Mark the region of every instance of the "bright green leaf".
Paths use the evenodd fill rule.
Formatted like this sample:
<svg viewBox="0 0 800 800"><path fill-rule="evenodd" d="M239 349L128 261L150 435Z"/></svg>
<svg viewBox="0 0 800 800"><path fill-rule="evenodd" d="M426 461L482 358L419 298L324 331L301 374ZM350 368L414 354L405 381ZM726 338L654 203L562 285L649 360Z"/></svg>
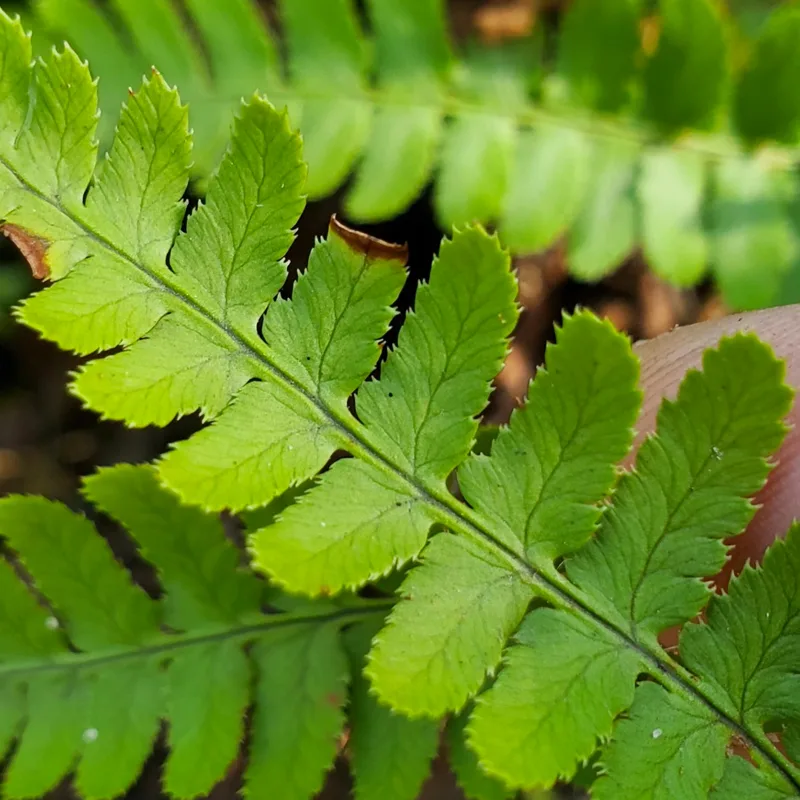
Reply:
<svg viewBox="0 0 800 800"><path fill-rule="evenodd" d="M627 140L598 139L590 156L590 174L585 202L568 237L567 259L572 273L582 281L595 281L614 270L633 248L636 236L636 213L634 201L634 175L638 153L637 146Z"/></svg>
<svg viewBox="0 0 800 800"><path fill-rule="evenodd" d="M527 616L506 656L504 666L495 684L479 699L469 725L469 739L484 767L509 785L521 788L548 787L557 780L570 778L580 762L590 757L595 750L597 739L610 735L615 716L632 703L636 675L641 661L634 650L624 648L619 638L563 611L536 609Z"/></svg>
<svg viewBox="0 0 800 800"><path fill-rule="evenodd" d="M249 539L255 565L269 574L289 591L312 595L335 593L345 588L354 588L375 579L417 555L424 545L431 525L436 520L411 487L401 484L392 474L383 474L355 459L346 459L338 462L323 475L318 486L285 511L275 524L255 532Z"/></svg>
<svg viewBox="0 0 800 800"><path fill-rule="evenodd" d="M713 597L707 610L706 622L685 626L680 639L680 652L687 666L702 677L715 701L742 724L760 725L775 719L800 719L800 526L793 525L785 541L778 540L768 549L761 568L746 567L741 575L731 580L727 595Z"/></svg>
<svg viewBox="0 0 800 800"><path fill-rule="evenodd" d="M82 737L85 731L89 688L79 672L66 670L59 673L45 672L32 676L27 683L27 703L28 717L19 746L4 776L3 795L11 800L41 797L54 787L72 767L82 746Z"/></svg>
<svg viewBox="0 0 800 800"><path fill-rule="evenodd" d="M539 369L525 406L513 413L509 426L500 431L489 456L472 456L459 468L459 485L466 499L493 522L493 534L513 547L516 538L523 542L530 562L546 569L554 558L579 548L591 535L600 517L600 505L616 479L615 465L628 451L640 402L636 386L638 370L627 339L606 322L584 313L565 319L563 327L556 332L557 344L548 346L545 369Z"/></svg>
<svg viewBox="0 0 800 800"><path fill-rule="evenodd" d="M263 334L277 363L307 394L298 396L271 380L246 386L216 423L189 441L180 444L161 461L160 474L188 501L212 509L253 507L267 502L293 484L313 476L320 469L343 439L309 396L322 398L348 418L347 399L369 373L379 356L378 340L385 332L392 315L389 306L399 292L405 279L402 248L370 251L371 242L334 223L328 240L315 246L308 267L295 284L291 300L276 299L264 321ZM242 480L244 469L252 477Z"/></svg>
<svg viewBox="0 0 800 800"><path fill-rule="evenodd" d="M637 688L636 697L628 718L619 722L610 745L604 751L601 761L606 773L594 785L592 795L599 800L639 800L644 797L654 800L706 800L711 788L721 777L729 732L710 709L691 701L683 695L671 694L655 683L647 682Z"/></svg>
<svg viewBox="0 0 800 800"><path fill-rule="evenodd" d="M641 222L644 253L652 270L661 278L679 286L690 286L696 284L705 272L709 256L709 245L702 227L702 210L706 177L706 167L704 161L698 154L688 150L680 151L662 146L645 151L642 159L638 190L642 218Z"/></svg>
<svg viewBox="0 0 800 800"><path fill-rule="evenodd" d="M336 753L336 741L344 722L341 709L345 700L344 689L347 666L339 640L339 631L335 625L329 624L307 629L277 629L263 636L254 648L253 655L257 670L256 709L252 726L252 751L259 756L251 760L245 774L246 794L252 798L280 797L286 800L305 800L321 788L324 776Z"/></svg>
<svg viewBox="0 0 800 800"><path fill-rule="evenodd" d="M107 544L99 537L88 520L77 516L63 506L35 496L11 496L0 501L0 532L19 554L23 563L36 577L37 585L58 610L64 613L67 633L77 646L88 649L106 646L140 643L156 631L156 606L141 589L132 584L127 573L115 560Z"/></svg>
<svg viewBox="0 0 800 800"><path fill-rule="evenodd" d="M463 538L444 533L434 537L423 552L421 565L411 570L399 590L401 600L391 613L387 626L376 638L366 671L379 697L394 708L408 715L438 717L450 710L458 711L480 687L487 673L493 671L499 662L504 642L519 623L532 597L532 591L491 550Z"/></svg>
<svg viewBox="0 0 800 800"><path fill-rule="evenodd" d="M616 611L621 624L629 627L633 636L649 639L665 629L694 617L709 600L710 588L699 579L714 575L724 565L726 550L723 539L741 532L756 510L749 499L764 484L770 467L765 458L778 447L786 431L782 421L791 404L791 390L783 384L784 365L753 335L741 334L721 341L718 349L705 352L702 372L690 371L684 379L675 401L664 401L658 415L656 436L645 440L638 453L635 470L621 478L611 507L605 514L597 537L566 564L568 575L603 606Z"/></svg>
<svg viewBox="0 0 800 800"><path fill-rule="evenodd" d="M80 795L88 800L95 798L111 798L124 795L137 778L157 736L164 709L163 680L157 659L152 658L118 663L96 671L87 687L84 729L81 734L82 752L75 779L75 785Z"/></svg>
<svg viewBox="0 0 800 800"><path fill-rule="evenodd" d="M370 439L383 453L417 477L443 482L449 473L469 453L478 423L473 419L487 404L491 379L497 374L506 352L506 338L516 324L517 310L514 300L516 286L508 270L509 258L495 239L478 228L467 228L442 243L439 256L432 265L430 282L418 288L414 313L409 314L400 332L398 345L382 366L379 380L365 383L357 394L356 406L358 415L369 431Z"/></svg>
<svg viewBox="0 0 800 800"><path fill-rule="evenodd" d="M365 624L352 627L347 633L347 641L352 655L354 676L350 692L349 716L351 728L348 744L354 780L354 793L356 800L415 800L430 770L439 745L439 721L423 719L411 719L396 713L376 699L367 680L362 673L363 663L372 638L380 625Z"/></svg>
<svg viewBox="0 0 800 800"><path fill-rule="evenodd" d="M207 794L223 776L238 752L243 734L243 715L250 700L251 669L238 641L229 641L188 647L174 657L167 674L170 753L165 767L164 786L169 793L181 797L194 797Z"/></svg>
<svg viewBox="0 0 800 800"><path fill-rule="evenodd" d="M145 557L156 565L162 585L166 592L164 617L167 623L178 629L198 627L214 622L230 622L258 611L261 586L254 576L239 568L240 555L225 536L221 523L196 509L181 505L176 497L159 486L153 469L139 466L119 465L99 472L86 479L84 493L95 506L121 522L136 539Z"/></svg>
<svg viewBox="0 0 800 800"><path fill-rule="evenodd" d="M701 128L709 125L722 98L727 76L726 35L719 6L714 0L660 0L659 31L657 49L647 63L644 73L644 88L643 109L645 116L663 130L671 132L690 127Z"/></svg>

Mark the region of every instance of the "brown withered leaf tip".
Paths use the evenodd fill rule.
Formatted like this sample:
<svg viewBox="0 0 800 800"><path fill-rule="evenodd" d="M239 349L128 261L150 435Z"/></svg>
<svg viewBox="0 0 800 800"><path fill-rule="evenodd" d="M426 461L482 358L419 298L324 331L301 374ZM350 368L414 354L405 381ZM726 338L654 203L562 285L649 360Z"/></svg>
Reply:
<svg viewBox="0 0 800 800"><path fill-rule="evenodd" d="M340 222L334 213L330 221L330 229L338 235L349 245L352 250L369 258L378 258L401 261L405 264L408 258L408 245L390 243L351 228Z"/></svg>
<svg viewBox="0 0 800 800"><path fill-rule="evenodd" d="M30 266L33 277L39 280L47 280L50 276L50 267L47 261L47 252L49 244L46 240L32 234L23 228L13 224L3 224L0 228L3 234L14 243Z"/></svg>

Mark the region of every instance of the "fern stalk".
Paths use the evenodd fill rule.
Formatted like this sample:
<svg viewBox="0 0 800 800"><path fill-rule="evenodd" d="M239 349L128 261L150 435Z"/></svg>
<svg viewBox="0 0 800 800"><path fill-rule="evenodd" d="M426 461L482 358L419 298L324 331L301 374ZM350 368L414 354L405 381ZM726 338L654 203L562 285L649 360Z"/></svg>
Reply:
<svg viewBox="0 0 800 800"><path fill-rule="evenodd" d="M36 674L68 670L93 669L128 659L168 658L176 651L198 645L229 643L244 645L258 638L260 634L277 628L331 623L337 626L382 619L394 603L390 600L372 599L358 601L347 607L328 611L309 609L255 617L251 622L213 630L197 630L189 632L165 634L143 646L137 646L108 653L84 652L68 652L55 655L44 664L40 660L20 661L0 665L0 680L28 679Z"/></svg>

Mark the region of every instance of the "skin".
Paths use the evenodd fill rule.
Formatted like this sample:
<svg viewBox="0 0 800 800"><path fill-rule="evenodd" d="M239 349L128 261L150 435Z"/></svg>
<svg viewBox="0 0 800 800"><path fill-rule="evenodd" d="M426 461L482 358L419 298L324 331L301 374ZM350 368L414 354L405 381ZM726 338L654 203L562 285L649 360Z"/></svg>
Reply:
<svg viewBox="0 0 800 800"><path fill-rule="evenodd" d="M800 396L800 304L774 309L733 315L720 320L680 328L649 341L638 343L634 348L642 363L641 379L644 392L643 410L638 423L638 442L654 428L657 409L663 396L674 398L680 381L688 369L700 367L703 350L717 345L721 337L741 331L752 331L773 348L777 356L786 360L786 381ZM729 563L715 582L720 586L725 587L731 572L738 573L748 560L758 562L769 545L779 536L783 536L794 518L800 517L800 412L797 396L788 420L792 427L776 457L777 464L764 488L754 500L760 507L745 533L731 540L733 547Z"/></svg>

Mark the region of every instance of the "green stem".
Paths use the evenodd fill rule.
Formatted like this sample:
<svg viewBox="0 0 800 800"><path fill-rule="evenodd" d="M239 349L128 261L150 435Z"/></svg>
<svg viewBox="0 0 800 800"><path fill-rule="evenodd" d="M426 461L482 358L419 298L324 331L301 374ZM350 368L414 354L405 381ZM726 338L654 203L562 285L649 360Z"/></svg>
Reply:
<svg viewBox="0 0 800 800"><path fill-rule="evenodd" d="M548 109L531 104L524 107L511 108L484 104L448 93L440 97L438 101L396 96L379 88L364 89L361 97L377 109L384 107L403 107L411 109L440 110L443 115L477 114L514 120L518 127L547 126L574 129L596 138L623 139L645 146L657 146L665 143L664 136L648 125L635 119L577 110L573 112ZM676 150L693 152L711 159L738 158L747 154L747 148L735 137L729 134L693 130L680 137L668 140L668 146ZM329 100L333 103L344 100L351 102L360 98L356 95L337 96L327 92L281 86L264 91L265 96L275 105L312 101ZM784 169L791 170L800 160L800 148L772 143L760 147L759 151ZM209 102L214 105L235 106L234 102L227 99Z"/></svg>
<svg viewBox="0 0 800 800"><path fill-rule="evenodd" d="M167 658L173 651L188 647L232 641L240 641L243 645L270 630L295 625L302 625L355 622L377 615L384 616L394 604L394 600L361 600L356 604L326 612L316 611L289 612L261 615L254 619L239 621L229 626L221 626L178 633L163 633L141 645L127 646L100 651L84 652L65 651L55 654L47 660L17 661L0 664L0 679L28 679L34 674L66 670L93 669L110 663L134 659Z"/></svg>

